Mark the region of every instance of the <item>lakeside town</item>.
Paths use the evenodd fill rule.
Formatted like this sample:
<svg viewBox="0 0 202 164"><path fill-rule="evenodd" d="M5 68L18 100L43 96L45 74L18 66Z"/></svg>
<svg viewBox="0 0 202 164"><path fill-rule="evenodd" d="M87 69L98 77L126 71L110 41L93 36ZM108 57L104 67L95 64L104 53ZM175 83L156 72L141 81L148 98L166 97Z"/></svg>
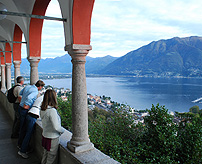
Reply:
<svg viewBox="0 0 202 164"><path fill-rule="evenodd" d="M149 115L147 111L145 110L138 110L129 106L130 105L121 104L112 100L111 97L108 97L104 95L102 96L93 95L88 93L87 96L88 106L88 110L93 110L96 108L101 109L107 111L114 111L117 109L123 109L127 111L133 115L134 122L135 124L142 123L144 124L144 117ZM56 92L58 97L60 97L63 101L67 101L69 96L72 94L71 90L67 88L53 88L51 85L47 86L40 92L45 92L46 89L54 89ZM174 112L170 111L168 113L174 117L173 122L177 124L183 120L175 115Z"/></svg>
<svg viewBox="0 0 202 164"><path fill-rule="evenodd" d="M95 108L113 112L114 111L117 109L123 109L127 111L131 114L133 115L134 122L135 124L142 123L144 124L144 117L149 115L145 108L145 110L139 110L129 106L129 105L124 104L113 101L111 98L104 95L103 96L93 95L88 93L87 96L88 106L88 110L94 110ZM61 98L63 101L67 101L69 96L72 94L71 90L68 88L59 88L48 85L47 84L40 92L40 94L44 94L47 89L54 89L57 95L57 97ZM173 116L173 122L177 124L181 122L183 120L174 114L176 113L169 111L169 114ZM201 103L202 98L200 98L193 101L191 102L195 103L197 102ZM24 84L25 87L28 84ZM185 113L181 113L179 114L183 114Z"/></svg>
<svg viewBox="0 0 202 164"><path fill-rule="evenodd" d="M110 75L94 74L86 74L86 77L129 77L146 78L163 78L170 79L168 78L185 79L202 79L202 77L200 76L193 76L189 77L183 76L179 74L174 74L170 72L165 73L160 75L159 74L145 75L138 75L140 74L132 75ZM46 80L56 79L60 79L71 78L72 76L72 74L70 73L39 73L39 79ZM29 74L22 74L25 79L25 80L29 81L30 79ZM14 74L12 71L12 80L14 80ZM195 73L198 73L196 69Z"/></svg>

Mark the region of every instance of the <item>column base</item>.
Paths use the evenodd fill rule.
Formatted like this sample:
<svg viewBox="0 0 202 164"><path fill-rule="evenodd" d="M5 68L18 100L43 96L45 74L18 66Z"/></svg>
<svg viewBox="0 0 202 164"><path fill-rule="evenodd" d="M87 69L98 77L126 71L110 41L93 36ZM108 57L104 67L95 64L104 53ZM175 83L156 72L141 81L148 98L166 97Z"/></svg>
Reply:
<svg viewBox="0 0 202 164"><path fill-rule="evenodd" d="M68 149L74 153L79 153L87 151L94 149L94 144L90 142L86 144L82 145L73 145L70 140L67 144Z"/></svg>
<svg viewBox="0 0 202 164"><path fill-rule="evenodd" d="M6 93L7 89L6 91L6 88L1 88L1 91L4 93Z"/></svg>

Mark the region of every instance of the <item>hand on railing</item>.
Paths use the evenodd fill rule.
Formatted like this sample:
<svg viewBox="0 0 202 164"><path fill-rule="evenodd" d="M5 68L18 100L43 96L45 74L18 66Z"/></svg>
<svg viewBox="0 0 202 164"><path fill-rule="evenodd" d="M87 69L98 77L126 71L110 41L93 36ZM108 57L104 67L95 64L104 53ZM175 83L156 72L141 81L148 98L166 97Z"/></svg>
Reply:
<svg viewBox="0 0 202 164"><path fill-rule="evenodd" d="M24 104L23 108L28 110L30 107L31 106L27 105Z"/></svg>

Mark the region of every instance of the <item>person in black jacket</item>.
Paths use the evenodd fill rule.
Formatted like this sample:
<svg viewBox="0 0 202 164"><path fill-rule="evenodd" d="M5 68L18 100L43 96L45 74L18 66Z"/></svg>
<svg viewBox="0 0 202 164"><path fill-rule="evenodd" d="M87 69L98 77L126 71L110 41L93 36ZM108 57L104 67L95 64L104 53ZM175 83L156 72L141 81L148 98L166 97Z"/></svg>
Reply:
<svg viewBox="0 0 202 164"><path fill-rule="evenodd" d="M19 137L20 123L20 115L18 110L20 102L22 97L20 96L20 92L23 88L22 86L24 83L24 78L21 76L19 76L16 78L17 84L14 89L13 91L13 95L18 98L16 100L14 104L13 102L13 107L15 112L15 116L13 124L11 138L17 138Z"/></svg>

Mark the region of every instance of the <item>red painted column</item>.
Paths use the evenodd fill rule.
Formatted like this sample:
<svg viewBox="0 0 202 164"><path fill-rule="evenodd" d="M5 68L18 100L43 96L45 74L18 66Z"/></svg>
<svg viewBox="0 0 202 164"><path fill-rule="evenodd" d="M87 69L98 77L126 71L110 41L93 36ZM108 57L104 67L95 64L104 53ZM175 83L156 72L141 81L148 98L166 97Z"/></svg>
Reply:
<svg viewBox="0 0 202 164"><path fill-rule="evenodd" d="M23 44L17 43L13 43L13 61L21 61L21 45ZM14 41L22 42L22 31L18 25L15 25L13 40Z"/></svg>
<svg viewBox="0 0 202 164"><path fill-rule="evenodd" d="M72 21L73 39L73 44L79 44L90 45L91 31L91 20L93 8L94 2L96 0L74 0L73 9Z"/></svg>
<svg viewBox="0 0 202 164"><path fill-rule="evenodd" d="M16 79L19 75L20 77L20 72L21 56L21 48L22 44L20 43L13 43L13 58L14 70L14 74L15 84L17 84ZM22 31L18 25L15 25L13 40L15 41L22 42Z"/></svg>

